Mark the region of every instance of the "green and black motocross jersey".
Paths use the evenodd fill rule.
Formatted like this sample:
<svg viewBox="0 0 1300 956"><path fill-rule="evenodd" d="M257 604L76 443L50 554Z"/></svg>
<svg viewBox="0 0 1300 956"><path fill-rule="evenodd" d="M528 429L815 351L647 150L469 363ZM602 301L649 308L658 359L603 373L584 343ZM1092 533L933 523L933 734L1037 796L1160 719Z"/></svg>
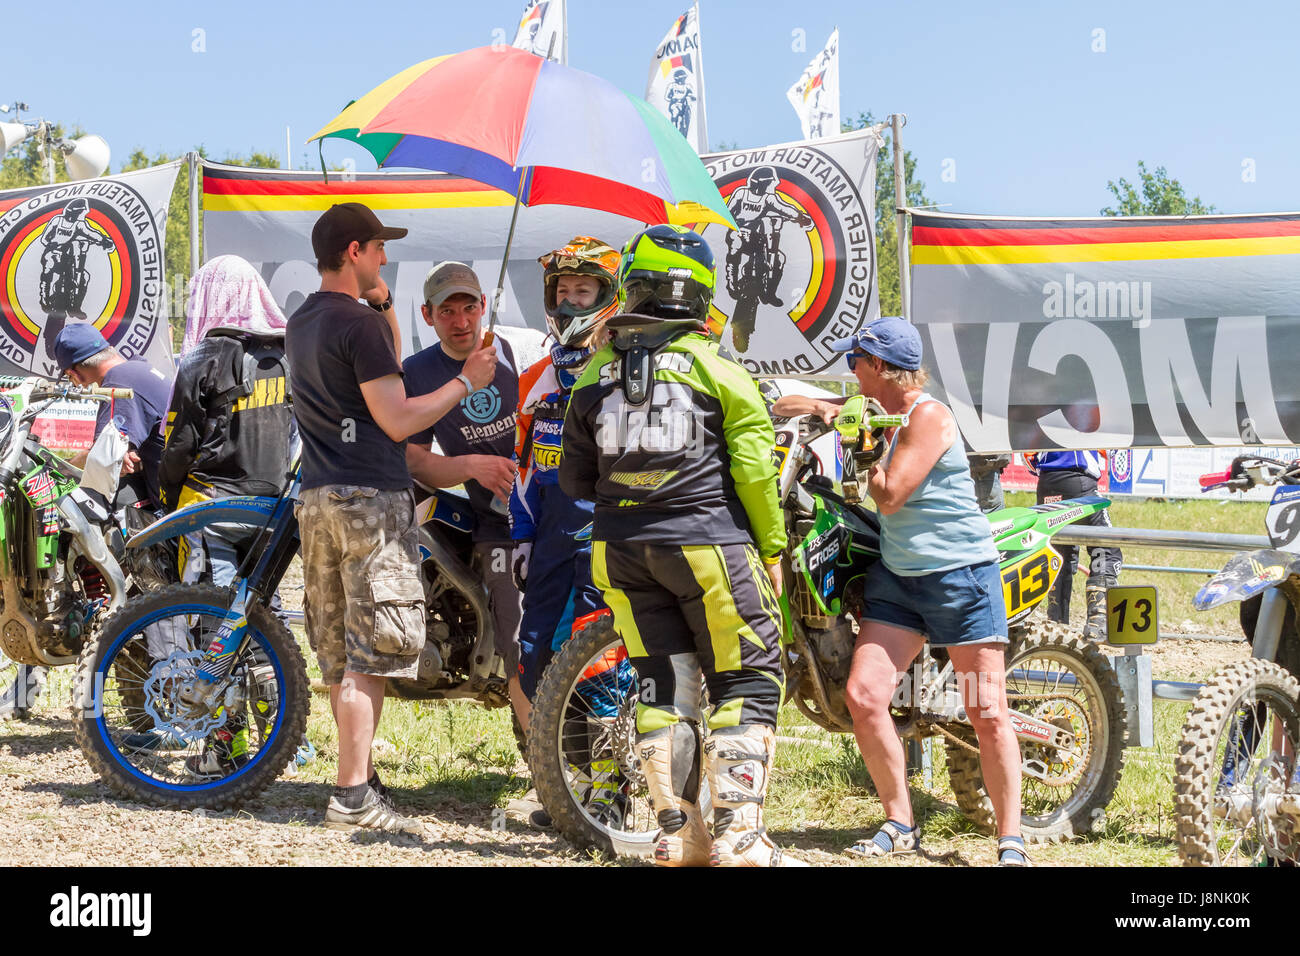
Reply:
<svg viewBox="0 0 1300 956"><path fill-rule="evenodd" d="M627 402L621 388L621 361L611 345L597 351L574 387L564 426L559 483L569 496L595 501L593 537L597 540L685 544L754 543L764 559L775 557L786 545L771 454L776 436L757 387L742 367L718 354L716 345L704 334L686 333L667 344L655 356L655 383L651 399L639 408Z"/></svg>

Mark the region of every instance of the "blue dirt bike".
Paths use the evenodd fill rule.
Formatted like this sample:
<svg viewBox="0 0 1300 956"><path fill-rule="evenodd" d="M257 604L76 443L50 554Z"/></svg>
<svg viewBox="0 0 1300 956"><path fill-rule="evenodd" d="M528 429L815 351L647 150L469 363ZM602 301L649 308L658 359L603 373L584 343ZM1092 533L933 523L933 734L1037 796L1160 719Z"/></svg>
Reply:
<svg viewBox="0 0 1300 956"><path fill-rule="evenodd" d="M299 528L294 511L299 485L295 469L280 497L237 497L197 502L162 519L132 540L131 547L144 547L220 524L255 529L257 536L230 589L207 585L172 585L127 602L83 651L77 670L83 713L76 726L77 740L92 767L116 793L146 803L179 808L222 808L241 804L268 787L293 758L306 729L310 689L304 655L287 627L272 613L269 603L300 547ZM417 506L426 612L426 637L416 679L389 679L386 696L408 699L474 699L492 708L509 705L504 662L495 650L487 594L471 564L474 517L465 498L440 490ZM146 641L161 629L172 637L168 647Z"/></svg>

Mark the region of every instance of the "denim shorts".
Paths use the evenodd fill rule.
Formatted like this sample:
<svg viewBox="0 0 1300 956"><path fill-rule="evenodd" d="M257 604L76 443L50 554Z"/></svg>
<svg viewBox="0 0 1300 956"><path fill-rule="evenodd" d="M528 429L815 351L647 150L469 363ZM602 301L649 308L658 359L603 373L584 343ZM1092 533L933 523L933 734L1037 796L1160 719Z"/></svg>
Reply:
<svg viewBox="0 0 1300 956"><path fill-rule="evenodd" d="M1008 628L998 564L992 561L918 576L895 575L880 561L868 573L864 589L865 603L863 621L876 621L913 631L926 636L933 646L991 643L1008 643Z"/></svg>

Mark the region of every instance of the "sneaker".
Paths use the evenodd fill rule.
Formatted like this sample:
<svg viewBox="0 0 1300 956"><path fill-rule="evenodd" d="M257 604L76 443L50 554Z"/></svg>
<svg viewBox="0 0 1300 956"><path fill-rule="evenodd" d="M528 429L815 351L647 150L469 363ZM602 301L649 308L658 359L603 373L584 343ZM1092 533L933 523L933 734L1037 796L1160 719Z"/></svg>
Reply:
<svg viewBox="0 0 1300 956"><path fill-rule="evenodd" d="M531 826L538 829L548 830L552 828L553 824L552 818L542 805L535 789L530 789L523 797L510 801L506 806L507 813L526 822Z"/></svg>
<svg viewBox="0 0 1300 956"><path fill-rule="evenodd" d="M355 810L345 807L337 797L331 796L324 818L324 828L339 831L351 831L359 829L371 829L387 832L404 833L422 838L427 834L422 823L394 812L373 789L368 789L361 806Z"/></svg>
<svg viewBox="0 0 1300 956"><path fill-rule="evenodd" d="M199 781L217 780L233 775L249 762L246 754L230 757L221 757L215 748L209 746L202 754L189 757L185 762L185 768L192 778Z"/></svg>
<svg viewBox="0 0 1300 956"><path fill-rule="evenodd" d="M134 751L150 751L159 750L170 751L187 749L188 743L170 734L163 734L154 729L146 732L128 734L123 737L121 743L124 748Z"/></svg>

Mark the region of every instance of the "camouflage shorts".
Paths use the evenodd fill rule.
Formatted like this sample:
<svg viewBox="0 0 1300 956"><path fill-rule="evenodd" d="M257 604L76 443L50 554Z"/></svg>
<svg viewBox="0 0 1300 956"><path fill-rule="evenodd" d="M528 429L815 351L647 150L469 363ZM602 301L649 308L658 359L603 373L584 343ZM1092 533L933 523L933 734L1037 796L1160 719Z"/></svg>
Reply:
<svg viewBox="0 0 1300 956"><path fill-rule="evenodd" d="M326 684L340 684L345 671L375 676L415 678L418 674L418 658L425 638L425 612L412 493L408 490L384 491L358 486L332 485L303 490L296 508L301 531L305 586L305 628Z"/></svg>

